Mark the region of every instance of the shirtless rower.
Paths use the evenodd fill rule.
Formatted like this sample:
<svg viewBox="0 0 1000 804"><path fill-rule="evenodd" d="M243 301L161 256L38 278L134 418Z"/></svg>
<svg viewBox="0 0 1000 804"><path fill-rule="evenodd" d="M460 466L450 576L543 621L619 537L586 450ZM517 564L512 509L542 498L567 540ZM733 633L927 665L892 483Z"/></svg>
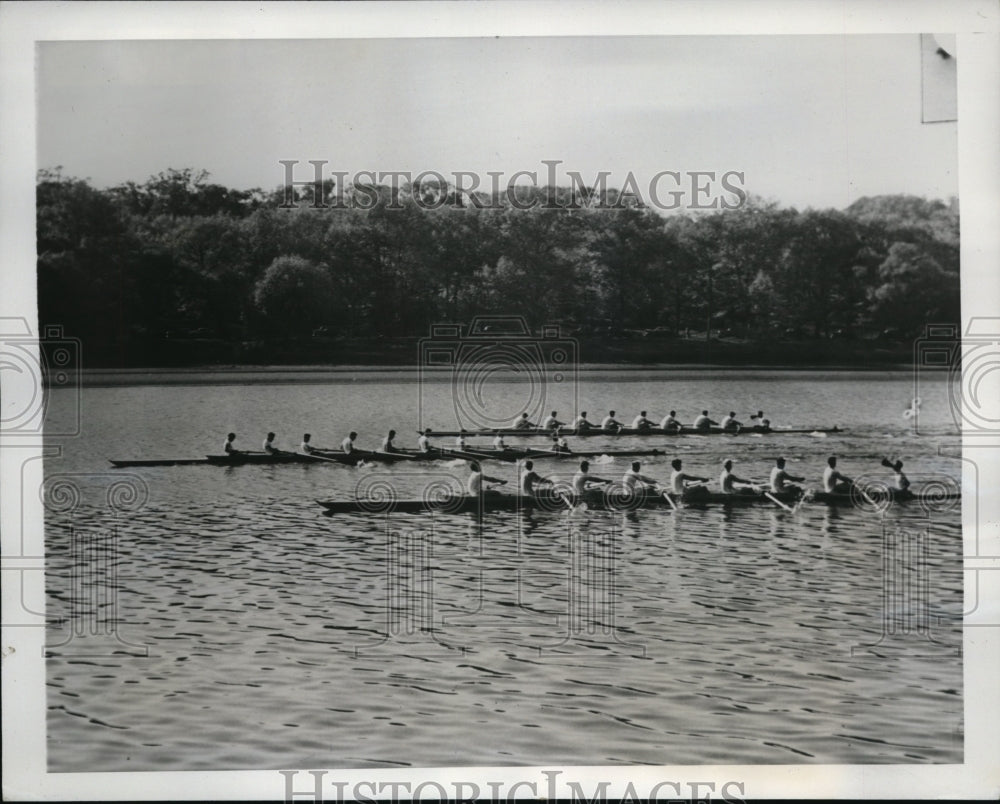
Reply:
<svg viewBox="0 0 1000 804"><path fill-rule="evenodd" d="M612 409L607 416L605 416L601 423L601 429L605 431L614 432L620 431L624 425L615 419L616 412Z"/></svg>
<svg viewBox="0 0 1000 804"><path fill-rule="evenodd" d="M853 483L851 479L845 476L836 468L837 464L837 460L835 456L830 456L827 461L828 466L824 469L823 479L824 491L828 493L845 494L849 493Z"/></svg>
<svg viewBox="0 0 1000 804"><path fill-rule="evenodd" d="M776 461L775 467L771 469L770 478L771 493L794 492L801 492L802 488L793 484L804 482L804 478L790 475L785 469L786 462L783 457L779 457Z"/></svg>
<svg viewBox="0 0 1000 804"><path fill-rule="evenodd" d="M643 409L639 415L634 418L631 427L639 431L647 431L655 426L654 422L647 418L647 412Z"/></svg>
<svg viewBox="0 0 1000 804"><path fill-rule="evenodd" d="M753 493L755 484L754 481L747 480L739 477L733 473L732 468L733 464L732 460L726 460L723 465L723 470L719 478L719 484L723 493L728 494L744 494ZM739 489L735 484L740 484Z"/></svg>
<svg viewBox="0 0 1000 804"><path fill-rule="evenodd" d="M683 496L692 497L707 494L707 488L701 484L709 482L709 478L691 475L687 474L682 471L682 463L681 459L675 459L670 463L673 469L670 480L670 488L672 493L679 496Z"/></svg>
<svg viewBox="0 0 1000 804"><path fill-rule="evenodd" d="M224 453L228 455L241 454L244 452L235 448L233 444L236 438L236 434L232 432L228 433L224 447Z"/></svg>
<svg viewBox="0 0 1000 804"><path fill-rule="evenodd" d="M396 435L396 431L391 428L387 435L383 440L381 446L381 451L387 453L397 453L399 451L394 444L394 439Z"/></svg>
<svg viewBox="0 0 1000 804"><path fill-rule="evenodd" d="M592 428L592 423L587 418L587 411L582 411L575 419L572 425L577 431L586 431Z"/></svg>
<svg viewBox="0 0 1000 804"><path fill-rule="evenodd" d="M624 474L622 480L622 484L630 496L637 493L644 493L648 490L654 490L659 486L659 482L655 479L640 473L641 465L640 461L633 461L630 468Z"/></svg>
<svg viewBox="0 0 1000 804"><path fill-rule="evenodd" d="M906 496L911 495L910 488L910 482L902 470L903 462L898 459L895 463L891 462L887 459L882 459L882 465L893 470L893 482L892 489L896 496Z"/></svg>
<svg viewBox="0 0 1000 804"><path fill-rule="evenodd" d="M725 431L732 431L737 432L744 426L735 417L735 412L730 411L728 415L723 418L720 427Z"/></svg>
<svg viewBox="0 0 1000 804"><path fill-rule="evenodd" d="M703 410L699 416L695 420L693 425L695 429L702 431L708 431L712 425L717 427L718 423L708 417L708 410Z"/></svg>
<svg viewBox="0 0 1000 804"><path fill-rule="evenodd" d="M591 488L587 484L607 484L611 482L610 480L589 475L589 462L586 460L581 461L579 470L574 475L572 481L572 488L574 493L578 500L586 496L587 491Z"/></svg>
<svg viewBox="0 0 1000 804"><path fill-rule="evenodd" d="M528 417L528 413L525 412L512 423L511 427L514 429L531 429L536 428L536 425L531 422Z"/></svg>
<svg viewBox="0 0 1000 804"><path fill-rule="evenodd" d="M529 460L524 463L524 468L520 477L520 493L529 496L535 496L535 486L543 484L552 484L551 479L540 476L533 468L533 462Z"/></svg>
<svg viewBox="0 0 1000 804"><path fill-rule="evenodd" d="M563 423L557 419L557 411L553 410L547 418L543 419L542 428L548 430L563 426Z"/></svg>
<svg viewBox="0 0 1000 804"><path fill-rule="evenodd" d="M346 454L350 454L355 451L354 443L358 435L356 431L352 431L341 441L341 449Z"/></svg>
<svg viewBox="0 0 1000 804"><path fill-rule="evenodd" d="M682 426L681 422L676 417L676 411L671 410L667 416L666 415L659 426L665 431L680 430Z"/></svg>
<svg viewBox="0 0 1000 804"><path fill-rule="evenodd" d="M483 490L483 481L501 484L506 484L507 480L486 476L484 475L478 462L473 461L469 463L471 472L467 482L466 488L468 496L478 496L485 493L490 493L497 494L498 492L492 489Z"/></svg>

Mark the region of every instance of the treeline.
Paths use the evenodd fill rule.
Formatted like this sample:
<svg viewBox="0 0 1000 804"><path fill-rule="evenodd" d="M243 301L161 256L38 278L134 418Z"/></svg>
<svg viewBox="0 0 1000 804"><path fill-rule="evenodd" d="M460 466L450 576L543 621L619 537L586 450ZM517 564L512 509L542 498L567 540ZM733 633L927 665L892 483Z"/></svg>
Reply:
<svg viewBox="0 0 1000 804"><path fill-rule="evenodd" d="M613 192L578 209L496 203L480 207L457 196L436 208L414 202L414 195L429 188L402 187L394 199L383 186L375 208L312 209L310 188L297 188L298 208L281 208L285 189L237 191L209 182L206 172L170 170L146 181L102 190L57 171L41 171L37 187L39 319L85 341L89 365L158 363L158 344L195 339L244 346L231 354L253 354L252 344L409 338L427 335L432 323L467 322L476 315L521 314L533 328L557 322L567 334L603 338L705 336L773 342L821 339L911 338L927 324L959 320L959 218L955 205L908 196L865 197L844 210L792 210L753 199L737 210L666 216L622 202Z"/></svg>

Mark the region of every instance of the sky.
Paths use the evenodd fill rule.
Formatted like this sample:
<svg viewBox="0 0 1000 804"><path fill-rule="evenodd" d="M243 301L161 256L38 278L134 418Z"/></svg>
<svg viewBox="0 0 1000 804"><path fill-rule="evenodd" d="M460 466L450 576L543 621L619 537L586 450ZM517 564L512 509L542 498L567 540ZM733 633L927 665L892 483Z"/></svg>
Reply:
<svg viewBox="0 0 1000 804"><path fill-rule="evenodd" d="M167 168L204 168L214 181L235 188L274 188L284 180L281 158L301 160L301 179L311 175L308 159L328 160L327 171L472 171L485 179L487 172L545 171L542 160L560 160L560 184L570 169L592 184L600 171L610 171L609 185L619 186L631 172L643 193L659 171L741 171L746 192L788 206L842 208L866 194L907 193L942 199L958 194L956 123L921 123L921 66L918 34L836 36L822 35L256 40L171 40L38 43L38 168L56 167L101 187L145 179Z"/></svg>

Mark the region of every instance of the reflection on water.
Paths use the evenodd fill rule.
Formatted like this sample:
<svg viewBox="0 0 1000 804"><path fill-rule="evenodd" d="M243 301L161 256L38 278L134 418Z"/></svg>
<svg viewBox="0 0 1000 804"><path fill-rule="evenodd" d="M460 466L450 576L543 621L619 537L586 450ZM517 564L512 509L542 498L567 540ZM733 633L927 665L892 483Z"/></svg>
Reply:
<svg viewBox="0 0 1000 804"><path fill-rule="evenodd" d="M371 442L380 430L412 422L412 384L362 384L85 389L84 431L45 472L76 477L77 496L50 503L46 526L50 618L47 672L50 770L157 770L454 765L958 762L962 761L961 542L959 511L894 506L882 517L858 509L805 505L794 513L768 506L560 514L516 512L469 515L322 515L314 500L351 497L359 480L391 482L401 497L418 496L429 474L464 480L464 465L361 467L318 465L148 468L129 472L149 493L109 504L107 457L193 457L218 448L218 435L234 429L250 444L270 428L290 448L307 427L317 443L336 443L350 426ZM947 421L935 441L908 433L896 410L880 412L874 400L907 396L908 378L865 377L809 392L811 422L830 418L848 393L862 418L856 431L836 438L675 439L666 455L643 461L643 472L664 478L675 453L695 472L715 475L722 459L734 457L741 476L764 477L778 452L815 486L826 455L835 450L846 474L876 470L883 453L904 458L911 476L958 473L958 460L938 455ZM735 386L725 380L592 385L592 407L670 398L679 407L738 395L753 408L778 409L798 385L743 376ZM537 461L543 475L567 471L565 464ZM599 469L613 478L628 464L621 458ZM487 474L515 478L511 465L490 465ZM924 391L922 416L942 401ZM447 399L434 414L445 420Z"/></svg>

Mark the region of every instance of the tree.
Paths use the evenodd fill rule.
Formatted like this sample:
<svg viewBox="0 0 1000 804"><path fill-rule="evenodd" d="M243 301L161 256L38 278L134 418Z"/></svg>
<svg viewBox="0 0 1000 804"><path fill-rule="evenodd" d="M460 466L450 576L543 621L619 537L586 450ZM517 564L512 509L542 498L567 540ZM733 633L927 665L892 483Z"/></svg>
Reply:
<svg viewBox="0 0 1000 804"><path fill-rule="evenodd" d="M317 265L302 257L287 255L274 260L254 287L253 300L263 317L266 330L272 335L301 336L309 335L314 327L326 322L333 317L335 297L328 269L325 265Z"/></svg>

